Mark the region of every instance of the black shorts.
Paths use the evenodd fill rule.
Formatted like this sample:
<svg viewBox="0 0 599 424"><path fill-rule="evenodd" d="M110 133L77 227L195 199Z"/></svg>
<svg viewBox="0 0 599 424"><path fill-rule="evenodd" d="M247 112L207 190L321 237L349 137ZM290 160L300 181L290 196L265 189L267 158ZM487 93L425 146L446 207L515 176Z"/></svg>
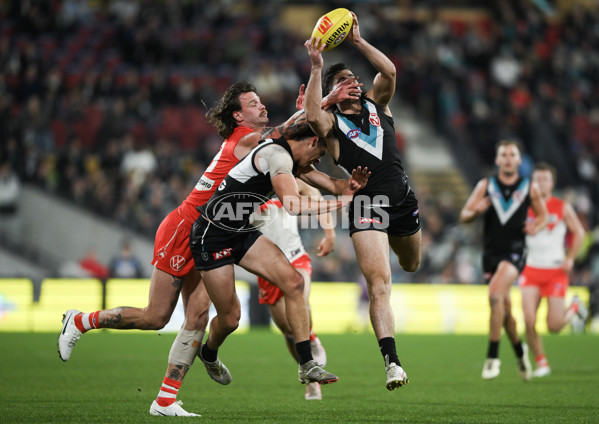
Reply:
<svg viewBox="0 0 599 424"><path fill-rule="evenodd" d="M229 230L222 229L200 216L194 223L190 235L190 247L194 260L196 269L201 270L208 270L218 268L228 264L238 264L247 252L255 242L262 234L259 230L236 232Z"/></svg>
<svg viewBox="0 0 599 424"><path fill-rule="evenodd" d="M381 231L394 236L408 236L416 233L421 227L419 215L418 202L413 191L410 189L402 203L396 206L370 206L365 203L356 202L352 202L348 212L349 216L350 236L356 232L370 230Z"/></svg>
<svg viewBox="0 0 599 424"><path fill-rule="evenodd" d="M522 251L516 251L508 253L499 253L483 254L482 260L483 264L483 270L486 284L489 284L491 278L496 271L498 266L501 261L506 261L512 263L517 269L519 274L521 273L526 263L526 250Z"/></svg>

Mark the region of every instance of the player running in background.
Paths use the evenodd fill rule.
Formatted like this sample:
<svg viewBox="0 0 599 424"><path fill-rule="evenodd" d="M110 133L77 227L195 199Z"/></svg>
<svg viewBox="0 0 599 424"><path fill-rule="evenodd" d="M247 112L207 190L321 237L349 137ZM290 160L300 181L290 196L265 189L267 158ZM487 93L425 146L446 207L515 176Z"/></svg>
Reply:
<svg viewBox="0 0 599 424"><path fill-rule="evenodd" d="M323 64L322 53L324 46L313 37L305 43L311 62L311 73L306 92L306 116L310 125L318 135L326 140L329 151L337 164L346 170L367 166L372 173L367 186L358 192L349 208L350 233L359 265L367 283L370 302L370 319L385 363L386 375L386 389L391 390L408 383L408 378L400 363L396 349L393 312L390 303L392 282L389 258L389 246L393 249L402 268L408 272L415 272L420 265L422 239L417 199L409 184L400 157L394 124L389 105L395 90L396 80L396 69L390 59L361 37L357 16L352 11L353 25L347 38L378 72L374 79L372 88L365 93L339 103L328 111L321 110L322 91L328 92L338 84L357 79L346 64L336 64L328 68L324 76L324 88L321 80Z"/></svg>
<svg viewBox="0 0 599 424"><path fill-rule="evenodd" d="M521 162L520 148L516 140L504 140L497 143L495 163L497 167L497 174L479 181L460 212L460 220L464 223L470 223L481 214L484 219L483 254L483 269L489 289L490 317L488 350L482 373L482 379L493 379L500 374L499 343L503 326L513 346L518 362L518 370L521 378L526 382L530 379L532 370L528 356L528 346L522 343L517 331L517 325L511 309L510 289L524 266L526 259L525 234L534 235L547 224L547 211L541 196L538 184L520 176L517 170ZM528 222L526 218L529 205L537 216Z"/></svg>
<svg viewBox="0 0 599 424"><path fill-rule="evenodd" d="M260 231L280 248L294 268L304 277L304 294L310 315L310 342L312 354L317 363L323 368L326 364L326 352L321 342L314 332L311 310L309 300L311 284L312 268L311 258L305 250L298 229L298 217L287 212L278 198L274 198L260 206L260 210L254 213L252 222ZM283 292L275 285L258 276L259 292L259 303L267 305L274 322L283 334L288 349L295 360L299 362L292 330L286 317L285 303L283 299ZM324 237L318 245L318 257L325 256L334 250L336 236L331 217L329 213L316 216L324 230ZM317 199L321 198L320 192L315 188L297 179L299 195ZM319 383L310 383L306 385L305 400L316 400L323 399Z"/></svg>
<svg viewBox="0 0 599 424"><path fill-rule="evenodd" d="M535 358L536 368L532 375L536 377L548 376L551 372L541 338L536 330L537 311L542 298L547 297L547 326L550 332L557 333L568 323L577 317L586 322L588 310L578 297L574 297L569 307L565 308L565 296L569 283L569 274L573 267L575 258L584 240L585 231L573 208L568 202L553 196L556 174L555 168L548 164L542 162L535 165L531 179L538 185L541 197L547 208L549 216L548 224L546 228L534 235L526 235L526 241L528 252L527 261L519 281L522 297L522 304L526 327L526 336ZM535 217L533 210L528 210L528 219L532 221ZM566 250L567 233L571 236Z"/></svg>

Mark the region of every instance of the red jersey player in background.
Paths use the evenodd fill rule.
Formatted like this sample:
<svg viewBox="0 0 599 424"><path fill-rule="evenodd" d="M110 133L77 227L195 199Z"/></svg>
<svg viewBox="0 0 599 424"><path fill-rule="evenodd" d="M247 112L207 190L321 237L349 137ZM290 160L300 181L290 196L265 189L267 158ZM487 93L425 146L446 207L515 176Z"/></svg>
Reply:
<svg viewBox="0 0 599 424"><path fill-rule="evenodd" d="M549 215L548 225L541 231L534 235L526 235L526 242L528 250L527 262L519 280L522 296L522 304L525 320L527 339L535 358L536 368L532 375L537 378L549 375L551 371L545 353L542 341L536 330L536 318L538 308L543 297L547 297L547 325L550 332L557 333L568 323L577 318L585 321L588 315L588 310L578 297L574 297L569 307L565 308L565 296L569 283L569 274L573 267L574 260L583 242L585 231L572 206L565 201L552 195L557 173L553 167L545 163L537 163L533 171L532 180L538 184L542 200L545 202ZM566 247L565 239L568 232L571 236L570 245ZM528 220L534 219L534 212L529 208Z"/></svg>

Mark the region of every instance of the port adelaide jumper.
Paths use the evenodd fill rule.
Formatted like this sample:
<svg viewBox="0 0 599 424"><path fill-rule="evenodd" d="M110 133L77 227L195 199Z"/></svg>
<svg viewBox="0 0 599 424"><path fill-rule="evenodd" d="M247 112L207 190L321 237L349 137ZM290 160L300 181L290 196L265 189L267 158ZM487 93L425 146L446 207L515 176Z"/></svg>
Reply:
<svg viewBox="0 0 599 424"><path fill-rule="evenodd" d="M262 150L274 145L280 146L293 158L291 148L284 138L274 140L268 139L255 148L230 171L208 202L198 208L200 216L194 223L190 237L190 247L193 254L197 269L205 270L219 267L229 263L238 263L254 242L260 237L261 233L250 222L251 215L263 203L268 200L273 191L270 171L262 172L255 166L256 156ZM292 171L295 176L297 170L297 164L294 162Z"/></svg>

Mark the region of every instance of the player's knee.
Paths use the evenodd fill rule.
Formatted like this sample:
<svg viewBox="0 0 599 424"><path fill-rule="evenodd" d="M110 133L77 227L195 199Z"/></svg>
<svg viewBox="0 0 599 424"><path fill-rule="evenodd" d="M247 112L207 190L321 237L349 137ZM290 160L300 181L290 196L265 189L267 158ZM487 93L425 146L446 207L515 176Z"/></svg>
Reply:
<svg viewBox="0 0 599 424"><path fill-rule="evenodd" d="M504 297L501 293L497 293L491 292L488 297L489 303L491 307L497 306L503 303L504 299Z"/></svg>
<svg viewBox="0 0 599 424"><path fill-rule="evenodd" d="M145 312L145 324L144 329L149 330L159 330L165 327L169 321L172 314L164 312L158 311L152 311L147 309L143 312Z"/></svg>
<svg viewBox="0 0 599 424"><path fill-rule="evenodd" d="M549 319L547 323L547 328L550 333L555 334L559 333L561 331L562 327L561 323L553 321L549 321Z"/></svg>
<svg viewBox="0 0 599 424"><path fill-rule="evenodd" d="M535 318L533 317L525 317L524 322L525 320L525 328L527 332L532 332L536 331L536 325Z"/></svg>
<svg viewBox="0 0 599 424"><path fill-rule="evenodd" d="M382 275L380 275L371 279L368 285L368 290L369 296L371 301L381 299L387 299L390 295L390 284L386 284L387 279Z"/></svg>
<svg viewBox="0 0 599 424"><path fill-rule="evenodd" d="M228 333L232 333L234 331L239 327L240 318L240 314L239 313L235 313L233 314L229 314L225 316L220 318L221 325L223 325L226 329Z"/></svg>
<svg viewBox="0 0 599 424"><path fill-rule="evenodd" d="M286 290L282 290L285 292L285 295L299 295L303 296L304 290L304 286L305 282L301 274L297 271L293 270L286 279Z"/></svg>
<svg viewBox="0 0 599 424"><path fill-rule="evenodd" d="M189 310L186 314L185 321L188 326L189 327L197 329L206 329L209 319L208 310L200 311L192 311L190 307Z"/></svg>
<svg viewBox="0 0 599 424"><path fill-rule="evenodd" d="M407 272L415 272L419 269L420 265L420 259L417 259L412 261L406 262L400 262L400 264L403 270Z"/></svg>

